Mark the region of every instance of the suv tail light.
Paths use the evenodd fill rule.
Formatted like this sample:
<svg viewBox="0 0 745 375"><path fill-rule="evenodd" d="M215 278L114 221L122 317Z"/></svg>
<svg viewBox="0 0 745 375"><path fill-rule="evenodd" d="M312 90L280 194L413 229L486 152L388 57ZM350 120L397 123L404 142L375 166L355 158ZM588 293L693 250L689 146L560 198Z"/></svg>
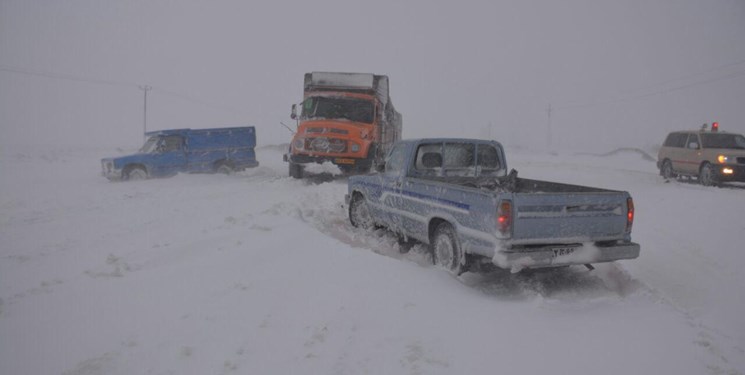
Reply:
<svg viewBox="0 0 745 375"><path fill-rule="evenodd" d="M498 232L504 235L510 235L512 228L513 217L512 212L512 205L510 200L503 200L498 204L497 215L497 222L496 224Z"/></svg>
<svg viewBox="0 0 745 375"><path fill-rule="evenodd" d="M633 200L631 197L627 198L627 217L626 232L630 234L632 227L634 219L634 205Z"/></svg>

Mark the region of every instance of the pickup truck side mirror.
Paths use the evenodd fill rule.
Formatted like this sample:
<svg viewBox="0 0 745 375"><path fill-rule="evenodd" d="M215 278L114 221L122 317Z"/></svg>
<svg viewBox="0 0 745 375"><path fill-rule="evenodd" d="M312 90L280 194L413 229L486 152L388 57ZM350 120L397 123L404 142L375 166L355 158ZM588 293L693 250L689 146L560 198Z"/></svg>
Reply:
<svg viewBox="0 0 745 375"><path fill-rule="evenodd" d="M380 173L386 172L385 171L385 162L381 162L383 163L378 164L375 166L375 170Z"/></svg>
<svg viewBox="0 0 745 375"><path fill-rule="evenodd" d="M697 142L691 142L690 144L689 142L688 148L691 149L699 149L699 146Z"/></svg>
<svg viewBox="0 0 745 375"><path fill-rule="evenodd" d="M297 117L297 108L296 104L293 104L291 108L291 116L290 114L291 119L296 119Z"/></svg>

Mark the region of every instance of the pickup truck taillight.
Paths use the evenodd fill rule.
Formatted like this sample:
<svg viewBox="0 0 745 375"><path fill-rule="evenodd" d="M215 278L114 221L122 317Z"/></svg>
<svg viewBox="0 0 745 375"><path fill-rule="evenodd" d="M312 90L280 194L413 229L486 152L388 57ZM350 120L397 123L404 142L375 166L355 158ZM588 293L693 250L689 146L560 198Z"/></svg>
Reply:
<svg viewBox="0 0 745 375"><path fill-rule="evenodd" d="M627 216L626 233L630 233L632 228L634 217L634 206L633 199L629 197L628 199L627 197Z"/></svg>
<svg viewBox="0 0 745 375"><path fill-rule="evenodd" d="M497 215L497 229L501 234L506 235L510 234L513 220L512 211L512 206L511 201L507 200L503 200L498 204Z"/></svg>

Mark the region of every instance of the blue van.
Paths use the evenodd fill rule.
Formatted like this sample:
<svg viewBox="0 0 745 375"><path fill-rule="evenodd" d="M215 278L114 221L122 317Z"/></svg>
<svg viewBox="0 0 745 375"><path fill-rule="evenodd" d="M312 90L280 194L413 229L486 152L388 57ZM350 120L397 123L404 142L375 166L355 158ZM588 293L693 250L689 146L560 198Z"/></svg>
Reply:
<svg viewBox="0 0 745 375"><path fill-rule="evenodd" d="M229 128L201 129L179 129L155 131L146 133L147 140L138 153L120 157L101 159L102 175L110 180L137 180L158 177L165 177L181 173L230 173L259 165L255 155L256 136L254 127L233 127Z"/></svg>

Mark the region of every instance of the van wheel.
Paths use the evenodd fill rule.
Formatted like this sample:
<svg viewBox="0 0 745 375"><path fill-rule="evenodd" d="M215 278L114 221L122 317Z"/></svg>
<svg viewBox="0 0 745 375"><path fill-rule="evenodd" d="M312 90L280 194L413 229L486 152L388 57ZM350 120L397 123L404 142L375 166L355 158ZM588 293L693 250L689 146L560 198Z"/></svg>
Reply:
<svg viewBox="0 0 745 375"><path fill-rule="evenodd" d="M126 173L126 180L144 180L148 178L147 173L143 168L139 167L131 167Z"/></svg>
<svg viewBox="0 0 745 375"><path fill-rule="evenodd" d="M360 193L354 194L349 207L349 218L352 225L359 228L366 229L371 229L374 225L366 200Z"/></svg>
<svg viewBox="0 0 745 375"><path fill-rule="evenodd" d="M433 263L437 266L446 270L452 274L457 276L466 271L462 261L463 255L456 236L454 228L448 222L443 222L438 225L431 240L430 247L432 253Z"/></svg>
<svg viewBox="0 0 745 375"><path fill-rule="evenodd" d="M289 176L296 179L302 179L304 174L304 168L302 165L290 162L289 165Z"/></svg>
<svg viewBox="0 0 745 375"><path fill-rule="evenodd" d="M698 178L700 183L705 186L712 186L717 184L714 174L713 170L710 164L706 163L700 169Z"/></svg>
<svg viewBox="0 0 745 375"><path fill-rule="evenodd" d="M661 175L667 180L676 178L677 176L673 171L672 166L670 160L665 160L661 168Z"/></svg>

